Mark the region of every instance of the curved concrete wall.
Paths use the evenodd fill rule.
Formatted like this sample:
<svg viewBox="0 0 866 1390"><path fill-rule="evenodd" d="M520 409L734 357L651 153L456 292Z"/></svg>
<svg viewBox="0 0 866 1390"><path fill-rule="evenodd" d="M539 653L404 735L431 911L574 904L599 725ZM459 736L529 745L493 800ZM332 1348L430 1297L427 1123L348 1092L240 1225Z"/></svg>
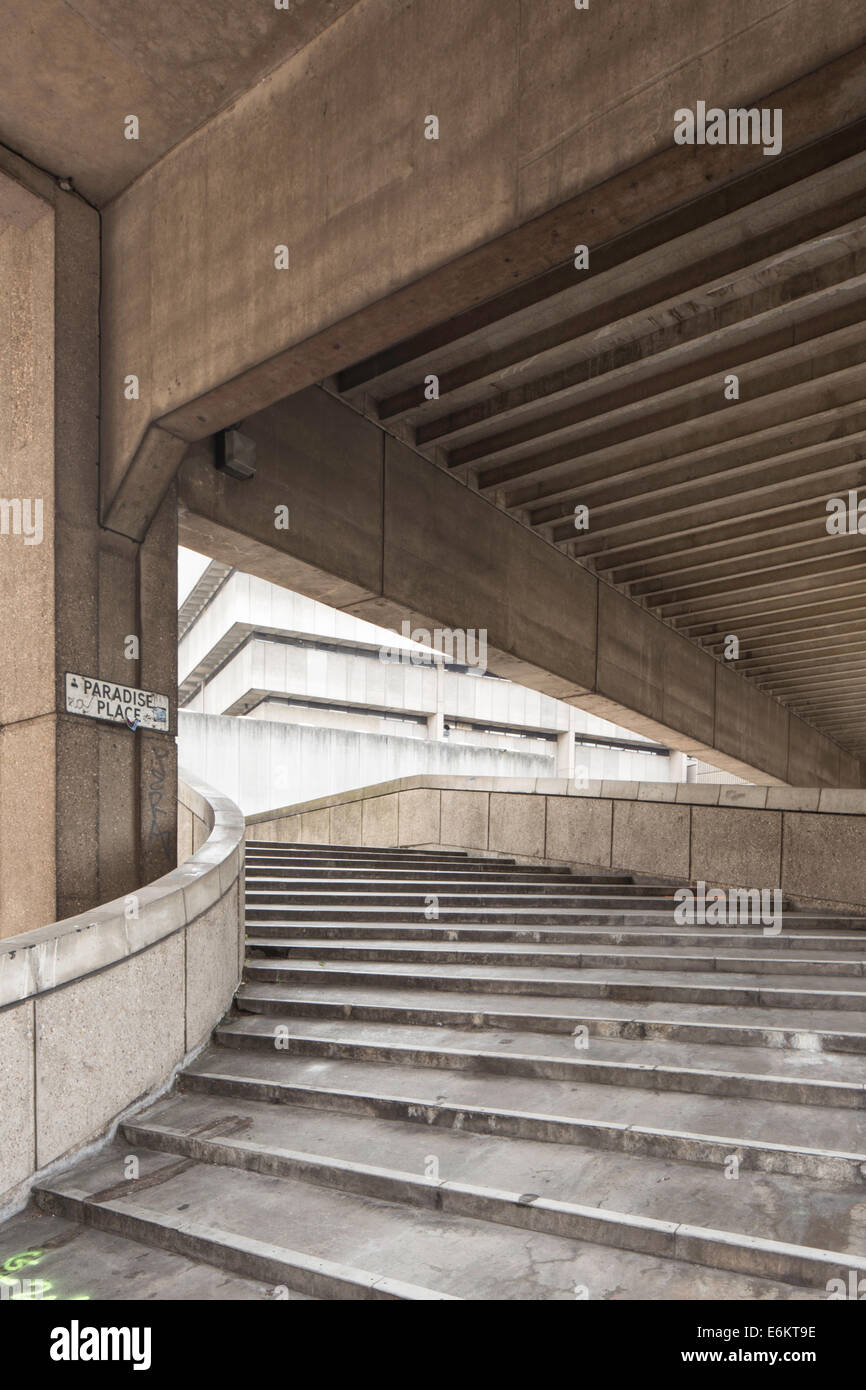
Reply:
<svg viewBox="0 0 866 1390"><path fill-rule="evenodd" d="M246 838L379 845L451 846L582 868L622 869L683 884L702 879L713 886L779 888L795 901L861 908L866 904L866 791L759 786L613 782L594 782L583 788L561 779L451 778L416 776L248 817Z"/></svg>
<svg viewBox="0 0 866 1390"><path fill-rule="evenodd" d="M35 1176L104 1137L122 1113L167 1085L175 1069L206 1042L215 1023L229 1006L242 969L243 817L233 802L186 775L179 787L179 867L140 890L81 915L0 942L0 1210L21 1204Z"/></svg>

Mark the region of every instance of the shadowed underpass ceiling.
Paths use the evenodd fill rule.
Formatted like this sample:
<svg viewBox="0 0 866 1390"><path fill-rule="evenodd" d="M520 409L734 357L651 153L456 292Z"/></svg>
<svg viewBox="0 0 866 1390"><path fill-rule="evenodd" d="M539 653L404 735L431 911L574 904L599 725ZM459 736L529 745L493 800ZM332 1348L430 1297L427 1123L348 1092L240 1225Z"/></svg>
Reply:
<svg viewBox="0 0 866 1390"><path fill-rule="evenodd" d="M33 162L71 181L92 203L104 204L181 140L272 70L296 53L353 6L358 0L291 0L278 9L272 0L154 0L133 6L129 0L26 0L0 0L0 29L15 36L14 60L5 64L0 94L0 129L7 144ZM124 137L124 123L130 112L138 116L141 131L135 140Z"/></svg>
<svg viewBox="0 0 866 1390"><path fill-rule="evenodd" d="M866 484L866 130L863 123L794 155L768 159L761 171L590 252L588 272L569 263L340 373L325 385L722 660L728 636L739 638L736 669L851 751L866 753L866 558L856 518L831 535L827 503ZM588 507L588 529L576 530L576 506Z"/></svg>

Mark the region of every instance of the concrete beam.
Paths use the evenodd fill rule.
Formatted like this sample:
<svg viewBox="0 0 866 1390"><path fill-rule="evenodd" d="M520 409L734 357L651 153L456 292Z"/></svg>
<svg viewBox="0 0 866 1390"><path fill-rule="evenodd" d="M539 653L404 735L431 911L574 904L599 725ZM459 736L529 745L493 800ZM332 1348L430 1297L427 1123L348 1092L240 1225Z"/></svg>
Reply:
<svg viewBox="0 0 866 1390"><path fill-rule="evenodd" d="M209 446L193 447L180 472L181 540L187 545L328 602L395 630L406 617L416 626L487 629L489 669L756 781L823 785L860 785L860 763L760 690L455 479L316 386L243 422L243 429L257 444L257 473L253 482L240 483L215 470ZM291 507L291 530L276 530L273 510L279 503Z"/></svg>
<svg viewBox="0 0 866 1390"><path fill-rule="evenodd" d="M794 159L800 178L822 159L805 148L861 115L866 79L861 27L853 4L836 11L832 35L809 0L779 10L773 0L761 0L742 16L681 5L658 47L635 45L629 25L614 26L600 8L581 13L561 4L541 3L528 16L517 0L419 0L396 11L384 0L365 0L218 117L179 145L113 202L103 217L105 253L102 516L110 528L140 540L177 464L183 441L192 441L456 315L472 311L519 283L569 264L576 236L597 249L676 208L678 224L642 234L652 245L762 195L746 181L757 176L764 194L791 181ZM698 85L721 103L783 106L786 154L771 161L755 146L673 147L673 111L692 101ZM424 140L427 113L440 117L440 140ZM612 82L632 96L612 108L604 96ZM277 245L289 247L290 270L273 268ZM694 205L709 188L719 189L717 207ZM369 102L370 73L382 76L377 103ZM126 399L124 382L138 376L138 399ZM659 124L659 103L671 109L671 122ZM273 178L275 151L287 178Z"/></svg>

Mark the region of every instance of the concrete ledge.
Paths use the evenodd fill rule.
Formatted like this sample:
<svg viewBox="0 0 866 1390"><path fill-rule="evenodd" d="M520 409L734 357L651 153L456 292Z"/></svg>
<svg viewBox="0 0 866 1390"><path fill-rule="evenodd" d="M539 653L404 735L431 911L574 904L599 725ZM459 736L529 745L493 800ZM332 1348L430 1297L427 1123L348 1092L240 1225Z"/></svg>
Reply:
<svg viewBox="0 0 866 1390"><path fill-rule="evenodd" d="M79 915L0 941L0 1009L107 968L151 946L190 924L217 902L237 878L241 865L244 824L242 813L231 801L185 774L178 788L178 800L195 818L210 827L205 844L176 869L137 891Z"/></svg>
<svg viewBox="0 0 866 1390"><path fill-rule="evenodd" d="M189 776L178 789L180 852L191 851L176 869L143 888L88 913L0 941L0 1207L10 1211L25 1201L31 1184L42 1173L71 1161L81 1151L107 1137L125 1111L168 1086L177 1067L206 1042L214 1025L228 1009L239 980L242 963L243 848L244 820L236 805Z"/></svg>
<svg viewBox="0 0 866 1390"><path fill-rule="evenodd" d="M417 775L252 815L246 819L246 838L260 840L456 848L579 869L623 870L683 884L702 879L712 886L778 889L798 903L859 910L866 906L866 790L617 782L578 783L556 778L523 779L426 776Z"/></svg>

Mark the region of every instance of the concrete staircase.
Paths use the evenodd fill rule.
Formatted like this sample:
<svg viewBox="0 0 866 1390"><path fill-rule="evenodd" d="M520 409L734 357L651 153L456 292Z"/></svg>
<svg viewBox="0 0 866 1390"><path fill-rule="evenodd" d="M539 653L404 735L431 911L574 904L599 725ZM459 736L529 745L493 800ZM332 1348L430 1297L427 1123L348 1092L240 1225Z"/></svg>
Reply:
<svg viewBox="0 0 866 1390"><path fill-rule="evenodd" d="M286 1297L438 1299L826 1299L828 1280L866 1279L866 920L825 912L786 909L781 936L753 927L676 926L670 885L614 874L590 876L463 853L250 842L246 862L248 961L234 1011L168 1097L123 1125L115 1146L37 1191L44 1210L284 1289Z"/></svg>

